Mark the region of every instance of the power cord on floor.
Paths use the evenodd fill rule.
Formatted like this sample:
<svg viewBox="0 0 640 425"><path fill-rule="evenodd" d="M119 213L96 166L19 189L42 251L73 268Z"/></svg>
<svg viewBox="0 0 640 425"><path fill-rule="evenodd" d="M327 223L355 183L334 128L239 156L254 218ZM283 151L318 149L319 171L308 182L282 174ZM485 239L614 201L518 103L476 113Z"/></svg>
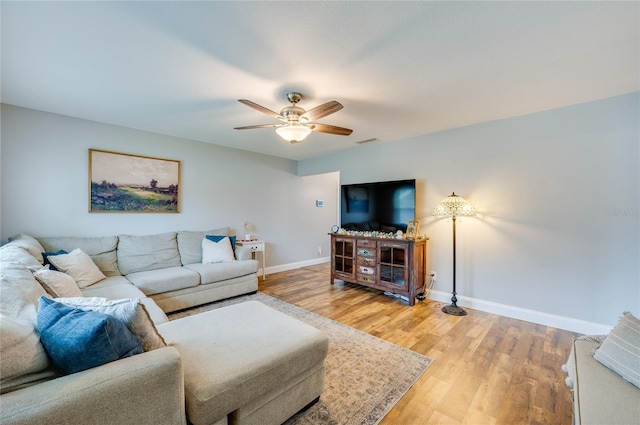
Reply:
<svg viewBox="0 0 640 425"><path fill-rule="evenodd" d="M428 297L428 295L432 288L435 282L435 276L434 274L430 274L430 282L429 286L425 292L421 292L416 295L416 299L421 302L424 302Z"/></svg>
<svg viewBox="0 0 640 425"><path fill-rule="evenodd" d="M416 294L416 298L420 303L426 304L425 301L428 297L428 295L432 288L435 282L435 275L431 273L430 278L430 282L429 286L425 292L420 292ZM397 294L391 292L385 291L383 294L390 297L394 297L402 300L403 301L408 302L408 297Z"/></svg>

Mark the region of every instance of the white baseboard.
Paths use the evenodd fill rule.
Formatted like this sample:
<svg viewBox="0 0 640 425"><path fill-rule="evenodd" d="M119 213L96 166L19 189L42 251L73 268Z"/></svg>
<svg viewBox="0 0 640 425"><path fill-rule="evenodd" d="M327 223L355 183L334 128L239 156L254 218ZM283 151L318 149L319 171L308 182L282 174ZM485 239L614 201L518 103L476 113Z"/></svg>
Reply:
<svg viewBox="0 0 640 425"><path fill-rule="evenodd" d="M266 274L269 274L286 271L319 264L330 262L330 257L320 257L320 258L293 263L286 264L268 267L266 269ZM261 274L261 269L258 272L259 277Z"/></svg>
<svg viewBox="0 0 640 425"><path fill-rule="evenodd" d="M610 326L586 321L542 312L478 299L462 296L457 294L458 304L462 307L466 307L503 316L570 331L589 335L606 334L610 332L613 327ZM433 290L429 292L428 297L433 300L449 304L451 301L451 294Z"/></svg>
<svg viewBox="0 0 640 425"><path fill-rule="evenodd" d="M523 308L457 295L460 306L525 321L566 330L582 334L593 335L607 334L611 331L612 326L600 324ZM265 268L267 274L286 271L313 265L325 263L330 261L330 257L322 257L320 258L270 267ZM432 300L449 304L451 300L451 293L432 290L428 292L428 297ZM261 270L257 275L261 276Z"/></svg>

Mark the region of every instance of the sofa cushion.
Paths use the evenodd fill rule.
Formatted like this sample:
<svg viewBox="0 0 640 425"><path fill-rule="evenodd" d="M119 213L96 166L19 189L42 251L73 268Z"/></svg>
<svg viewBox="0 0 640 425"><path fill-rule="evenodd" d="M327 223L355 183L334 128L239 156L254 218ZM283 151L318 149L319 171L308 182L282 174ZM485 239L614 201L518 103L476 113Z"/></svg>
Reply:
<svg viewBox="0 0 640 425"><path fill-rule="evenodd" d="M67 254L62 254L48 257L49 261L55 266L57 270L61 271L73 277L80 288L85 288L106 278L106 277L95 264L91 258L85 253L81 249L77 248Z"/></svg>
<svg viewBox="0 0 640 425"><path fill-rule="evenodd" d="M70 252L77 248L87 253L102 272L107 276L116 276L121 274L118 268L117 261L116 248L118 244L118 236L106 236L104 237L41 237L37 239L47 251L54 251L63 250Z"/></svg>
<svg viewBox="0 0 640 425"><path fill-rule="evenodd" d="M31 326L18 319L0 314L0 337L2 341L0 349L0 374L1 378L0 385L0 395L29 386L48 379L54 378L57 374L50 362L36 330Z"/></svg>
<svg viewBox="0 0 640 425"><path fill-rule="evenodd" d="M3 256L0 260L0 293L2 297L0 308L0 392L4 393L18 388L24 385L56 374L50 367L50 362L36 330L38 298L47 294L33 276L30 270L23 265L18 263L5 261Z"/></svg>
<svg viewBox="0 0 640 425"><path fill-rule="evenodd" d="M206 263L191 264L184 267L197 272L200 276L200 281L202 285L209 284L230 279L255 273L257 273L258 267L258 262L255 260L247 260L245 261L241 261L218 263Z"/></svg>
<svg viewBox="0 0 640 425"><path fill-rule="evenodd" d="M202 263L208 264L209 263L214 263L231 262L235 261L234 253L230 241L229 237L224 237L217 241L213 241L206 238L202 240Z"/></svg>
<svg viewBox="0 0 640 425"><path fill-rule="evenodd" d="M124 276L114 276L106 279L88 288L82 290L83 297L103 297L111 300L127 298L137 298L144 305L152 320L156 325L168 321L167 317L163 310L159 307L153 299L146 297L144 293L130 282Z"/></svg>
<svg viewBox="0 0 640 425"><path fill-rule="evenodd" d="M179 290L161 294L155 294L150 296L162 310L168 313L217 301L234 297L241 295L255 293L258 288L258 282L257 275L254 273L249 275L236 277L223 281Z"/></svg>
<svg viewBox="0 0 640 425"><path fill-rule="evenodd" d="M95 311L101 313L112 315L122 321L136 338L141 341L143 350L148 351L160 348L166 347L166 343L159 334L146 308L139 298L111 300L101 297L73 297L71 298L59 298L55 300L68 306L86 311Z"/></svg>
<svg viewBox="0 0 640 425"><path fill-rule="evenodd" d="M45 250L41 244L34 238L24 233L21 233L13 237L9 238L9 242L14 242L15 245L20 246L27 250L38 262L43 263L43 258L41 254Z"/></svg>
<svg viewBox="0 0 640 425"><path fill-rule="evenodd" d="M110 276L90 286L85 288L80 288L84 296L103 296L101 295L89 295L96 291L100 292L99 291L103 288L120 285L126 285L137 291L142 295L139 296L144 296L140 291L136 289L126 277L121 275L119 276ZM120 298L132 298L127 296L128 297L117 297ZM108 296L104 295L104 297L111 298Z"/></svg>
<svg viewBox="0 0 640 425"><path fill-rule="evenodd" d="M200 277L198 273L183 267L179 266L175 267L158 269L127 274L126 277L130 281L146 295L150 295L172 291L185 288L193 287L199 285L200 281Z"/></svg>
<svg viewBox="0 0 640 425"><path fill-rule="evenodd" d="M124 275L139 272L181 266L175 231L167 233L152 235L120 235L117 250L118 265L120 272Z"/></svg>
<svg viewBox="0 0 640 425"><path fill-rule="evenodd" d="M47 265L41 269L33 273L35 278L39 282L49 295L53 297L79 297L83 295L75 280L67 274L59 271L50 270Z"/></svg>
<svg viewBox="0 0 640 425"><path fill-rule="evenodd" d="M328 338L317 329L256 301L250 301L178 319L158 326L160 332L168 343L173 343L180 353L184 364L186 406L189 422L196 424L210 424L254 399L281 388L282 384L310 370L321 366L328 352ZM242 338L237 336L241 330Z"/></svg>
<svg viewBox="0 0 640 425"><path fill-rule="evenodd" d="M229 227L223 227L225 228L215 229L207 231L181 231L177 232L177 240L180 258L182 265L184 265L202 262L202 249L201 244L206 235L229 235Z"/></svg>
<svg viewBox="0 0 640 425"><path fill-rule="evenodd" d="M65 373L74 373L134 355L142 353L142 346L139 340L133 335L122 321L110 315L93 311L86 311L68 306L42 296L39 300L38 321L38 329L43 343L48 354L55 366Z"/></svg>
<svg viewBox="0 0 640 425"><path fill-rule="evenodd" d="M625 312L615 327L607 336L600 346L594 353L594 358L605 366L617 373L623 378L636 386L640 388L640 319L636 318L629 312Z"/></svg>

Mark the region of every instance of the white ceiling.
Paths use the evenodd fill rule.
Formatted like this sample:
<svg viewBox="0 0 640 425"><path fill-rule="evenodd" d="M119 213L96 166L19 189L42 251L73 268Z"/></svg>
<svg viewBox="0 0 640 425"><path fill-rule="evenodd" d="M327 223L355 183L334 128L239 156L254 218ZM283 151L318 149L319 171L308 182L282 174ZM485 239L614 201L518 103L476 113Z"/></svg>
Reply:
<svg viewBox="0 0 640 425"><path fill-rule="evenodd" d="M570 105L640 90L639 2L166 2L1 2L1 101L5 103L293 159L303 159L360 146L355 142L376 137L382 143L457 127ZM293 89L306 96L298 106L308 109L330 100L342 102L344 109L318 121L354 129L350 137L313 133L303 142L293 146L278 137L273 129L233 130L237 126L278 123L274 119L236 101L246 98L277 112L286 105L285 93Z"/></svg>

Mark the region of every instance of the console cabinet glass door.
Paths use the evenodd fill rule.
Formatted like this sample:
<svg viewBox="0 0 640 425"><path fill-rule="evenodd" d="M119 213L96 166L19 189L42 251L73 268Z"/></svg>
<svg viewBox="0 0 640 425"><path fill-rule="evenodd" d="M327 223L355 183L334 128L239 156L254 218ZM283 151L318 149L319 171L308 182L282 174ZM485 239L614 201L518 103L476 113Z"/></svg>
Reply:
<svg viewBox="0 0 640 425"><path fill-rule="evenodd" d="M333 243L334 254L332 258L334 262L333 266L333 270L336 276L349 277L354 277L355 273L355 244L353 239L348 239L334 238Z"/></svg>
<svg viewBox="0 0 640 425"><path fill-rule="evenodd" d="M392 288L401 288L404 290L408 290L409 272L409 268L407 263L408 253L407 255L408 246L404 244L379 243L379 283Z"/></svg>

